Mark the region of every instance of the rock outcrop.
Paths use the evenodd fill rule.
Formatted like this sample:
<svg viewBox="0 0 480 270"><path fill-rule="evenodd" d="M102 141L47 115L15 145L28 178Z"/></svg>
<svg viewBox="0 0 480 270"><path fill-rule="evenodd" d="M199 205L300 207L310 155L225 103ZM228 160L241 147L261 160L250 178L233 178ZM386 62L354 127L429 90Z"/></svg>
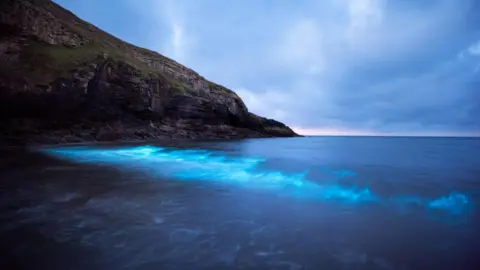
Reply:
<svg viewBox="0 0 480 270"><path fill-rule="evenodd" d="M8 143L47 143L126 139L183 138L232 138L297 136L292 130L280 122L255 115L249 112L242 100L233 91L207 80L192 70L155 52L140 48L125 42L80 19L73 14L49 0L5 0L0 3L0 115L2 128L0 139Z"/></svg>

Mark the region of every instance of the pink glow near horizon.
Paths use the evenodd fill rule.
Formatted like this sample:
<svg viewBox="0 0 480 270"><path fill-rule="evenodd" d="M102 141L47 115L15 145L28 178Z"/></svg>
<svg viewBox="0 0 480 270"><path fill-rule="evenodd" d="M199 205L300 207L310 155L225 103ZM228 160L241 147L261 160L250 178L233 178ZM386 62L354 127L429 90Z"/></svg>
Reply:
<svg viewBox="0 0 480 270"><path fill-rule="evenodd" d="M389 133L385 132L378 132L366 130L343 129L341 128L305 128L293 127L292 129L297 133L301 135L320 136L428 136L437 137L441 136L462 137L480 137L480 131L474 132L454 132L456 131L448 132L393 132Z"/></svg>

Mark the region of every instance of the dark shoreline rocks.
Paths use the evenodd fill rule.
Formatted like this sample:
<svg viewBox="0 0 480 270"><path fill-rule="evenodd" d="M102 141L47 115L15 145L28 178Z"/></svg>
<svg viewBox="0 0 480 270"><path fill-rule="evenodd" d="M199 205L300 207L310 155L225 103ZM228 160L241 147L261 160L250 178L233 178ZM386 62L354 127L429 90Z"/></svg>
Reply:
<svg viewBox="0 0 480 270"><path fill-rule="evenodd" d="M121 141L134 142L154 140L176 139L199 140L224 139L270 138L279 137L291 137L290 133L283 136L279 134L276 136L254 131L246 128L237 128L229 126L213 126L203 125L201 129L192 129L190 125L182 126L175 126L163 124L151 127L155 124L151 124L145 127L137 127L127 128L110 125L103 127L88 129L80 129L76 128L70 129L64 129L44 130L36 128L20 128L20 126L7 132L2 131L0 145L14 146L29 145L66 144L67 143L96 143Z"/></svg>
<svg viewBox="0 0 480 270"><path fill-rule="evenodd" d="M237 94L222 86L209 81L190 69L157 53L127 43L78 18L73 14L49 0L4 0L0 5L0 143L6 144L53 143L129 140L147 140L159 138L213 139L218 138L226 139L272 137L291 137L299 136L283 123L252 114Z"/></svg>

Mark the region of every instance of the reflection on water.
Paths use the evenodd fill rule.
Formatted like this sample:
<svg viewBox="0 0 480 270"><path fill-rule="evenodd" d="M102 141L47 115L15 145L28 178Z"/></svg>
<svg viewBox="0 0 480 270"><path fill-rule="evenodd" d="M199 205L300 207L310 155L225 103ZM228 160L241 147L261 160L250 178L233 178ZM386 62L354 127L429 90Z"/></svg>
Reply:
<svg viewBox="0 0 480 270"><path fill-rule="evenodd" d="M107 145L37 148L25 153L17 150L1 152L0 215L0 246L6 255L0 262L1 269L285 269L475 269L479 262L475 253L480 247L478 210L479 164L475 151L480 145L479 140L459 139L354 138L296 138L292 139L267 139L221 142L167 142L145 145Z"/></svg>

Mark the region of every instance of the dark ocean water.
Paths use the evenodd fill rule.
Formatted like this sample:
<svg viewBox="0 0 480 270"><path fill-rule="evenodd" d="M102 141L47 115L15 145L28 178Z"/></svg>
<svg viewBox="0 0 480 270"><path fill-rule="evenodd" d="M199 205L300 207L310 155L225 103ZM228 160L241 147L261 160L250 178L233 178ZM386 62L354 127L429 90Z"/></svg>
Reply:
<svg viewBox="0 0 480 270"><path fill-rule="evenodd" d="M152 142L148 144L119 144L13 149L0 150L0 269L296 269L480 269L480 139L454 138L325 137L202 142Z"/></svg>

